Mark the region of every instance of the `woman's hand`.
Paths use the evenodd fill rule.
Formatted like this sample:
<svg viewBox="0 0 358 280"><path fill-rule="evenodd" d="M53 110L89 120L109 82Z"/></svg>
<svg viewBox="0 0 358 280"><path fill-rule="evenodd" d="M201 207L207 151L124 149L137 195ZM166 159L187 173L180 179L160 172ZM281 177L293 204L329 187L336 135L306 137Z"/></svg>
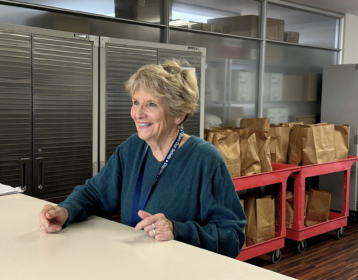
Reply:
<svg viewBox="0 0 358 280"><path fill-rule="evenodd" d="M144 211L140 210L137 215L143 220L135 226L135 230L140 230L142 229L152 237L159 241L163 241L172 240L174 239L173 228L173 223L164 216L165 215L161 213L154 215L152 215Z"/></svg>
<svg viewBox="0 0 358 280"><path fill-rule="evenodd" d="M44 206L42 210L39 214L39 221L40 231L46 233L51 233L60 231L67 220L69 214L66 208L61 207L57 206L53 206L48 204Z"/></svg>

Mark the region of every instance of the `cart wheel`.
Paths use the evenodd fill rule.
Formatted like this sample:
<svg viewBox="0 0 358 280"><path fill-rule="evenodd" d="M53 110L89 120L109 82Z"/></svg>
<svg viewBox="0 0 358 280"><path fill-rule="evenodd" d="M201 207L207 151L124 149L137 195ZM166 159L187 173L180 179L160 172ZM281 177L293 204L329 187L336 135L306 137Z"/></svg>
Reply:
<svg viewBox="0 0 358 280"><path fill-rule="evenodd" d="M341 240L343 238L344 234L344 228L342 227L338 229L337 228L336 236L338 240Z"/></svg>
<svg viewBox="0 0 358 280"><path fill-rule="evenodd" d="M277 250L273 252L272 251L271 260L274 265L275 264L279 262L280 262L282 255L281 250L279 249Z"/></svg>
<svg viewBox="0 0 358 280"><path fill-rule="evenodd" d="M306 251L307 247L307 243L306 240L301 240L303 241L298 242L298 245L297 243L296 249L298 253L302 254Z"/></svg>

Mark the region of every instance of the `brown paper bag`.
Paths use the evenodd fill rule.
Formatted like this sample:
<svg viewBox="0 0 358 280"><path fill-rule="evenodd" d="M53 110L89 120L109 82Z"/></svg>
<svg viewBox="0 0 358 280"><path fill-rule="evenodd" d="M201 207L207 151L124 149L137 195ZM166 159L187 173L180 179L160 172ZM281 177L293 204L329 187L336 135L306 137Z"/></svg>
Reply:
<svg viewBox="0 0 358 280"><path fill-rule="evenodd" d="M268 118L245 118L240 121L240 128L248 128L261 131L267 131L268 133L270 126L270 119Z"/></svg>
<svg viewBox="0 0 358 280"><path fill-rule="evenodd" d="M247 219L246 246L248 246L259 243L264 241L269 240L275 237L275 223L274 216L275 218L275 213L274 197L270 196L260 198L257 196L245 196L245 212Z"/></svg>
<svg viewBox="0 0 358 280"><path fill-rule="evenodd" d="M269 130L269 134L271 135L270 146L270 156L271 162L278 163L286 164L287 160L288 147L289 143L289 138L291 129L289 127L281 126L271 126Z"/></svg>
<svg viewBox="0 0 358 280"><path fill-rule="evenodd" d="M302 135L303 131L303 126L299 125L294 125L291 132L289 140L288 153L288 159L287 164L294 165L301 165L302 161L302 141L303 137Z"/></svg>
<svg viewBox="0 0 358 280"><path fill-rule="evenodd" d="M244 204L244 199L240 199L240 203L241 203L243 209L245 209ZM246 238L245 241L242 248L245 248L246 246ZM245 225L244 231L245 237L246 235L246 227Z"/></svg>
<svg viewBox="0 0 358 280"><path fill-rule="evenodd" d="M209 131L208 129L204 129L204 140L207 140L207 136Z"/></svg>
<svg viewBox="0 0 358 280"><path fill-rule="evenodd" d="M350 125L345 124L341 126L335 126L335 159L338 160L347 159L349 148L350 129Z"/></svg>
<svg viewBox="0 0 358 280"><path fill-rule="evenodd" d="M305 221L305 225L308 227L319 223L327 221L329 216L330 211L331 197L331 193L322 190L314 189L310 188L308 192L309 192L309 194L307 206L307 212Z"/></svg>
<svg viewBox="0 0 358 280"><path fill-rule="evenodd" d="M223 157L232 177L239 177L241 168L240 163L240 145L237 132L225 132L221 133L219 132L215 132L213 138L213 144L219 151Z"/></svg>
<svg viewBox="0 0 358 280"><path fill-rule="evenodd" d="M255 133L251 132L249 128L244 129L235 129L239 134L240 149L241 171L241 176L243 176L261 173L261 169L260 160L257 151L256 137Z"/></svg>
<svg viewBox="0 0 358 280"><path fill-rule="evenodd" d="M287 122L283 125L290 127L292 129L294 125L304 125L304 122Z"/></svg>
<svg viewBox="0 0 358 280"><path fill-rule="evenodd" d="M258 154L260 160L261 172L268 172L272 171L271 161L270 152L270 138L271 138L268 132L261 131L255 130L251 130L255 133L256 137L257 150Z"/></svg>
<svg viewBox="0 0 358 280"><path fill-rule="evenodd" d="M335 132L333 124L319 124L307 126L309 125L302 126L302 133L303 137L302 142L302 165L306 165L323 163L333 161L335 160L335 146L334 142L335 138Z"/></svg>

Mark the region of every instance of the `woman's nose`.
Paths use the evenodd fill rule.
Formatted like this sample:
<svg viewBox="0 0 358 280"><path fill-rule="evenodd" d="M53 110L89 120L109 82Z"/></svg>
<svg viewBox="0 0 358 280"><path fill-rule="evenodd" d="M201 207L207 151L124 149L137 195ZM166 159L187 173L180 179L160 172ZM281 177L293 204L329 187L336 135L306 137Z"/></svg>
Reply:
<svg viewBox="0 0 358 280"><path fill-rule="evenodd" d="M139 105L138 107L137 105L136 112L136 116L137 118L141 118L145 116L145 106L141 105Z"/></svg>

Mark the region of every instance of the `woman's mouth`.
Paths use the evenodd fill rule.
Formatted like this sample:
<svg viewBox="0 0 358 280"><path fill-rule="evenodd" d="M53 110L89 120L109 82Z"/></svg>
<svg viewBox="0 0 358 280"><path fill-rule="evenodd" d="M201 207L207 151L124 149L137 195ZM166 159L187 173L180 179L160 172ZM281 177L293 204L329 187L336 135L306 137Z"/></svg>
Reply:
<svg viewBox="0 0 358 280"><path fill-rule="evenodd" d="M139 127L142 128L146 128L152 125L152 123L138 123Z"/></svg>

